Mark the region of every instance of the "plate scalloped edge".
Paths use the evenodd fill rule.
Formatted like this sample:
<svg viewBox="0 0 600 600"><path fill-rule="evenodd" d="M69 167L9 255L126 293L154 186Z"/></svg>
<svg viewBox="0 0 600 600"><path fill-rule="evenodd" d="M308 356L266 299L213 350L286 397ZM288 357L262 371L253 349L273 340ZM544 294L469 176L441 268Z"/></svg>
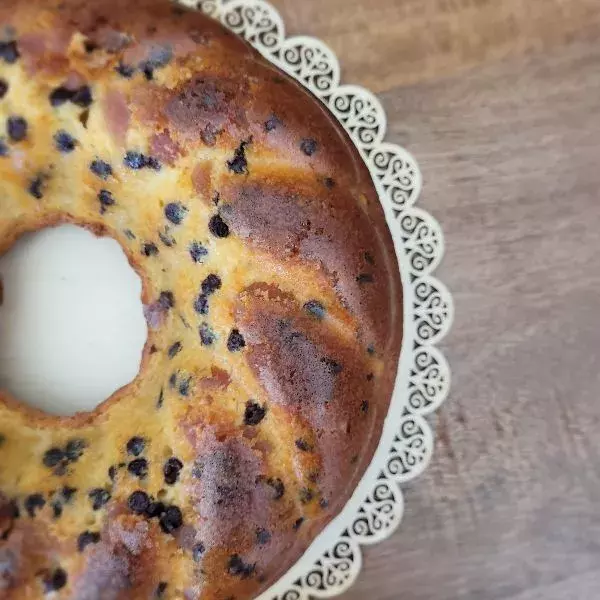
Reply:
<svg viewBox="0 0 600 600"><path fill-rule="evenodd" d="M358 86L340 84L340 65L333 52L320 39L304 36L286 37L284 23L278 11L264 0L178 0L183 4L194 7L219 20L229 29L247 40L267 59L300 82L325 104L344 127L359 150L372 175L393 237L399 262L404 293L404 337L395 388L379 446L369 468L344 509L315 540L301 559L269 590L260 596L260 600L305 600L338 596L354 583L362 567L362 546L378 543L392 534L401 522L404 506L401 485L420 475L428 465L433 451L433 433L425 417L435 411L447 397L450 385L450 370L444 356L436 346L449 331L453 318L453 299L446 287L432 275L444 254L444 241L440 224L425 211L415 206L422 188L422 177L415 159L403 147L385 142L386 115L378 99L370 91Z"/></svg>

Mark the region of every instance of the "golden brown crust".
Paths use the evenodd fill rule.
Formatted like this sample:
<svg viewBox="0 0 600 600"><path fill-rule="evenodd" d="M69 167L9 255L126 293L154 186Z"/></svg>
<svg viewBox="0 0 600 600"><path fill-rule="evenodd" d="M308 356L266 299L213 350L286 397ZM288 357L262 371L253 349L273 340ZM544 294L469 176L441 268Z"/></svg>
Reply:
<svg viewBox="0 0 600 600"><path fill-rule="evenodd" d="M251 598L283 573L346 502L368 464L379 439L393 386L402 335L401 287L393 245L368 170L346 134L320 102L214 21L159 0L128 1L48 0L5 0L0 6L0 114L8 130L0 140L0 174L3 194L0 218L0 251L4 251L24 232L68 221L118 239L141 279L149 332L139 376L92 412L59 419L28 408L3 393L0 404L0 596L15 600L43 597L45 590L57 590L60 598L118 600L158 597L214 600Z"/></svg>

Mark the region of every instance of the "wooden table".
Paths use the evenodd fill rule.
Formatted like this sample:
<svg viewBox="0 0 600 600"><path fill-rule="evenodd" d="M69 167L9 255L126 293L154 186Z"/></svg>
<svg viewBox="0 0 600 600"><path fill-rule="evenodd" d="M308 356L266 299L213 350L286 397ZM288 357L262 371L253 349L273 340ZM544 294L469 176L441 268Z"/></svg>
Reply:
<svg viewBox="0 0 600 600"><path fill-rule="evenodd" d="M446 235L447 255L439 274L454 293L457 321L445 345L455 378L450 399L435 420L437 436L435 458L427 473L405 489L406 513L402 528L389 541L367 550L364 572L344 600L597 600L600 596L600 190L600 0L273 0L284 16L290 33L314 34L327 42L341 59L345 82L361 84L380 94L389 118L389 140L406 146L418 159L426 179L421 204L441 221Z"/></svg>

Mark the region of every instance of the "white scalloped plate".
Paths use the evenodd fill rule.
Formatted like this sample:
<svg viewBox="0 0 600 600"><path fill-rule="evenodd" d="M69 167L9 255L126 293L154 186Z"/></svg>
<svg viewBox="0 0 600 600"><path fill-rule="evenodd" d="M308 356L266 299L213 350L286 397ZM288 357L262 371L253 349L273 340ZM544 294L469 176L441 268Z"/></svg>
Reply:
<svg viewBox="0 0 600 600"><path fill-rule="evenodd" d="M403 148L383 141L386 130L386 115L378 99L366 89L352 85L341 85L339 63L332 51L321 40L304 36L286 38L283 20L277 11L263 0L179 0L184 4L199 8L248 41L267 59L300 82L325 104L342 124L358 148L372 175L393 237L399 261L404 293L404 337L394 393L378 449L370 466L344 509L313 543L301 559L258 600L303 600L334 597L346 591L358 577L362 563L362 546L378 543L393 533L399 525L403 514L403 497L400 485L420 475L429 463L433 448L433 433L425 417L437 409L447 396L450 384L450 371L444 355L434 346L447 334L453 319L452 299L446 287L432 275L444 253L443 235L439 223L425 211L414 206L420 194L422 183L421 174L414 158Z"/></svg>

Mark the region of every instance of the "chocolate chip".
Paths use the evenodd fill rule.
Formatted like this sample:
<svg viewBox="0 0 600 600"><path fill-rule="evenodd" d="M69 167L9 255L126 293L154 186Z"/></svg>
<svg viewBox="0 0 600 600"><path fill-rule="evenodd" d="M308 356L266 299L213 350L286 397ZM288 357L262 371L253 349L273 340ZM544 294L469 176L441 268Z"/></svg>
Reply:
<svg viewBox="0 0 600 600"><path fill-rule="evenodd" d="M77 548L79 552L83 552L88 545L95 544L100 541L100 534L97 532L93 532L89 531L85 531L78 536L77 543Z"/></svg>
<svg viewBox="0 0 600 600"><path fill-rule="evenodd" d="M93 510L99 510L105 505L106 505L111 498L111 494L107 490L100 488L95 488L89 491L88 496L91 501Z"/></svg>
<svg viewBox="0 0 600 600"><path fill-rule="evenodd" d="M149 58L138 65L144 74L147 80L152 80L154 76L154 71L167 65L170 61L172 57L172 51L170 47L166 46L159 47L155 47L151 50Z"/></svg>
<svg viewBox="0 0 600 600"><path fill-rule="evenodd" d="M77 488L70 487L68 486L63 486L60 491L60 493L65 503L70 503L73 497L77 491Z"/></svg>
<svg viewBox="0 0 600 600"><path fill-rule="evenodd" d="M161 169L161 164L159 160L154 157L149 156L151 157L146 157L146 162L145 166L153 170L158 171Z"/></svg>
<svg viewBox="0 0 600 600"><path fill-rule="evenodd" d="M4 98L4 97L8 91L9 87L8 83L4 79L0 79L0 99Z"/></svg>
<svg viewBox="0 0 600 600"><path fill-rule="evenodd" d="M237 328L232 330L229 335L227 342L227 347L230 352L238 351L245 347L246 344L244 338Z"/></svg>
<svg viewBox="0 0 600 600"><path fill-rule="evenodd" d="M117 472L117 468L115 465L111 465L108 470L108 475L111 481L114 482L116 478Z"/></svg>
<svg viewBox="0 0 600 600"><path fill-rule="evenodd" d="M362 413L367 413L369 408L369 404L368 400L363 400L361 403L360 409Z"/></svg>
<svg viewBox="0 0 600 600"><path fill-rule="evenodd" d="M246 564L243 560L238 554L234 554L229 558L228 567L228 571L230 575L234 576L238 576L244 579L251 577L255 571L255 564Z"/></svg>
<svg viewBox="0 0 600 600"><path fill-rule="evenodd" d="M55 146L59 152L64 153L68 153L72 152L75 148L77 144L75 138L65 131L61 130L55 134L54 137Z"/></svg>
<svg viewBox="0 0 600 600"><path fill-rule="evenodd" d="M164 597L164 593L168 587L168 583L166 582L160 582L157 587L154 596L156 600L160 600Z"/></svg>
<svg viewBox="0 0 600 600"><path fill-rule="evenodd" d="M110 164L102 160L98 159L94 159L90 164L90 171L103 180L107 180L113 173L112 168Z"/></svg>
<svg viewBox="0 0 600 600"><path fill-rule="evenodd" d="M98 193L98 199L101 205L100 212L104 213L108 207L112 206L116 203L115 199L111 191L105 189L101 189Z"/></svg>
<svg viewBox="0 0 600 600"><path fill-rule="evenodd" d="M315 318L319 320L323 320L325 316L326 312L325 308L321 303L316 300L308 300L303 306L304 310L310 315Z"/></svg>
<svg viewBox="0 0 600 600"><path fill-rule="evenodd" d="M246 404L244 416L244 425L254 426L259 424L263 419L266 413L266 409L258 404L252 401L248 401Z"/></svg>
<svg viewBox="0 0 600 600"><path fill-rule="evenodd" d="M256 535L257 541L259 545L264 545L270 542L271 538L271 535L266 529L262 528L257 528L256 533Z"/></svg>
<svg viewBox="0 0 600 600"><path fill-rule="evenodd" d="M55 501L51 503L52 513L53 519L56 520L60 518L62 516L63 512L63 508L62 504L58 501Z"/></svg>
<svg viewBox="0 0 600 600"><path fill-rule="evenodd" d="M326 177L324 180L324 182L325 186L329 189L332 189L334 186L335 188L335 180L330 177Z"/></svg>
<svg viewBox="0 0 600 600"><path fill-rule="evenodd" d="M84 109L80 114L78 118L84 128L87 129L89 117L89 109Z"/></svg>
<svg viewBox="0 0 600 600"><path fill-rule="evenodd" d="M282 124L279 118L274 115L273 115L265 122L264 127L264 128L266 132L270 132L274 130L280 125Z"/></svg>
<svg viewBox="0 0 600 600"><path fill-rule="evenodd" d="M220 289L222 284L221 280L219 276L215 274L209 274L203 281L201 285L202 292L207 295L209 295Z"/></svg>
<svg viewBox="0 0 600 600"><path fill-rule="evenodd" d="M175 303L174 294L170 291L162 291L159 296L158 302L161 308L167 310L174 307Z"/></svg>
<svg viewBox="0 0 600 600"><path fill-rule="evenodd" d="M161 502L151 501L145 511L145 515L149 518L158 518L164 513L166 509L165 505Z"/></svg>
<svg viewBox="0 0 600 600"><path fill-rule="evenodd" d="M215 340L215 335L209 325L205 322L199 326L199 333L202 346L203 345L212 345Z"/></svg>
<svg viewBox="0 0 600 600"><path fill-rule="evenodd" d="M295 522L293 526L293 530L296 531L299 529L304 522L305 519L303 517L299 517Z"/></svg>
<svg viewBox="0 0 600 600"><path fill-rule="evenodd" d="M53 518L56 519L60 518L63 512L63 508L61 504L58 502L54 502L50 504L52 509L53 514Z"/></svg>
<svg viewBox="0 0 600 600"><path fill-rule="evenodd" d="M274 495L273 499L278 500L282 498L285 492L285 488L284 484L281 479L277 478L268 478L266 481L267 485L274 490Z"/></svg>
<svg viewBox="0 0 600 600"><path fill-rule="evenodd" d="M73 98L75 92L74 91L61 86L62 87L55 88L50 94L49 98L50 102L53 107L57 107L69 101Z"/></svg>
<svg viewBox="0 0 600 600"><path fill-rule="evenodd" d="M17 43L14 41L9 41L7 42L0 42L0 56L6 63L11 64L15 63L20 56L20 54L17 47Z"/></svg>
<svg viewBox="0 0 600 600"><path fill-rule="evenodd" d="M375 348L373 344L370 344L367 348L367 353L370 355L374 355L375 353Z"/></svg>
<svg viewBox="0 0 600 600"><path fill-rule="evenodd" d="M366 375L366 380L368 381L372 381L374 378L374 373L371 372Z"/></svg>
<svg viewBox="0 0 600 600"><path fill-rule="evenodd" d="M146 441L143 437L138 436L134 436L127 441L126 448L128 454L138 458L141 454L145 451Z"/></svg>
<svg viewBox="0 0 600 600"><path fill-rule="evenodd" d="M229 227L218 213L212 216L209 222L209 231L215 236L221 238L227 238L230 232Z"/></svg>
<svg viewBox="0 0 600 600"><path fill-rule="evenodd" d="M46 451L43 458L43 463L47 468L52 468L58 465L65 457L64 451L59 448L53 447Z"/></svg>
<svg viewBox="0 0 600 600"><path fill-rule="evenodd" d="M166 205L164 211L165 217L172 223L176 225L181 224L187 212L187 208L182 204L177 202L173 202Z"/></svg>
<svg viewBox="0 0 600 600"><path fill-rule="evenodd" d="M169 384L171 388L174 388L176 384L177 380L177 374L173 372L169 378Z"/></svg>
<svg viewBox="0 0 600 600"><path fill-rule="evenodd" d="M176 483L179 478L180 472L183 467L183 463L179 459L175 457L170 457L165 463L163 468L164 480L168 485L172 485Z"/></svg>
<svg viewBox="0 0 600 600"><path fill-rule="evenodd" d="M75 91L70 100L74 104L83 108L87 108L92 104L93 100L92 93L90 87L85 85Z"/></svg>
<svg viewBox="0 0 600 600"><path fill-rule="evenodd" d="M330 374L337 375L341 373L344 367L339 363L331 358L326 357L321 359L321 363L326 365L327 370Z"/></svg>
<svg viewBox="0 0 600 600"><path fill-rule="evenodd" d="M142 245L141 252L144 256L149 257L158 255L159 251L158 247L152 242L146 242Z"/></svg>
<svg viewBox="0 0 600 600"><path fill-rule="evenodd" d="M203 245L195 241L190 244L189 248L189 252L192 259L196 263L200 262L204 257L208 255L208 251Z"/></svg>
<svg viewBox="0 0 600 600"><path fill-rule="evenodd" d="M34 518L39 510L45 506L46 502L42 494L38 493L29 495L25 498L24 503L24 507L29 517Z"/></svg>
<svg viewBox="0 0 600 600"><path fill-rule="evenodd" d="M173 358L181 351L182 347L182 342L178 341L173 344L172 344L168 350L168 356L171 360Z"/></svg>
<svg viewBox="0 0 600 600"><path fill-rule="evenodd" d="M99 48L98 44L91 40L87 39L88 40L84 40L83 44L85 52L89 54L90 54Z"/></svg>
<svg viewBox="0 0 600 600"><path fill-rule="evenodd" d="M137 170L141 169L145 167L145 157L142 153L133 151L128 151L125 155L124 160L124 164L128 167L132 169Z"/></svg>
<svg viewBox="0 0 600 600"><path fill-rule="evenodd" d="M312 447L307 441L302 438L298 438L295 442L296 447L300 450L304 452L307 452L312 451Z"/></svg>
<svg viewBox="0 0 600 600"><path fill-rule="evenodd" d="M60 498L60 494L55 492L50 493L55 497L50 504L52 511L52 515L54 520L55 520L61 517L63 513L63 507L64 501Z"/></svg>
<svg viewBox="0 0 600 600"><path fill-rule="evenodd" d="M329 505L329 501L328 500L323 498L323 499L320 500L319 505L322 509L326 509Z"/></svg>
<svg viewBox="0 0 600 600"><path fill-rule="evenodd" d="M127 65L119 61L119 64L115 67L115 71L124 78L128 79L132 78L136 71L136 68L130 65Z"/></svg>
<svg viewBox="0 0 600 600"><path fill-rule="evenodd" d="M181 527L183 523L183 517L181 512L179 508L175 506L170 506L166 508L165 513L161 517L159 521L162 530L166 533L172 533Z"/></svg>
<svg viewBox="0 0 600 600"><path fill-rule="evenodd" d="M4 157L8 156L9 152L9 148L4 138L0 136L0 157Z"/></svg>
<svg viewBox="0 0 600 600"><path fill-rule="evenodd" d="M150 501L149 496L144 492L140 490L132 492L128 499L128 506L130 510L136 514L144 514L148 508Z"/></svg>
<svg viewBox="0 0 600 600"><path fill-rule="evenodd" d="M208 314L209 308L208 299L205 294L199 294L194 303L194 310L200 314L204 315Z"/></svg>
<svg viewBox="0 0 600 600"><path fill-rule="evenodd" d="M131 240L135 240L136 238L135 234L129 229L125 229L123 232L128 239Z"/></svg>
<svg viewBox="0 0 600 600"><path fill-rule="evenodd" d="M27 137L28 127L27 121L23 117L19 116L12 116L7 119L7 132L8 136L12 141L17 142L23 141Z"/></svg>
<svg viewBox="0 0 600 600"><path fill-rule="evenodd" d="M33 197L39 200L43 198L44 192L44 186L46 177L40 174L31 179L28 185L28 193Z"/></svg>
<svg viewBox="0 0 600 600"><path fill-rule="evenodd" d="M146 157L143 153L135 151L127 151L124 157L124 165L134 170L139 170L145 168L150 168L154 170L160 170L161 166L158 160L152 157Z"/></svg>
<svg viewBox="0 0 600 600"><path fill-rule="evenodd" d="M302 488L300 491L299 496L300 502L303 504L307 504L311 502L314 496L314 494L312 490L308 488Z"/></svg>
<svg viewBox="0 0 600 600"><path fill-rule="evenodd" d="M375 264L375 261L372 255L367 251L365 251L363 255L365 260L368 264L373 265Z"/></svg>
<svg viewBox="0 0 600 600"><path fill-rule="evenodd" d="M65 453L68 460L72 462L76 462L82 455L87 445L85 440L78 438L69 440L65 448Z"/></svg>
<svg viewBox="0 0 600 600"><path fill-rule="evenodd" d="M192 549L192 559L196 562L200 562L201 558L205 551L205 547L203 543L199 542Z"/></svg>
<svg viewBox="0 0 600 600"><path fill-rule="evenodd" d="M178 390L180 395L184 396L188 396L189 395L192 379L193 378L189 377L187 379L180 382Z"/></svg>
<svg viewBox="0 0 600 600"><path fill-rule="evenodd" d="M55 568L52 572L48 573L44 576L43 581L44 589L45 593L49 593L60 590L66 585L67 581L67 575L63 568Z"/></svg>
<svg viewBox="0 0 600 600"><path fill-rule="evenodd" d="M356 281L360 284L371 283L373 283L374 279L372 274L365 273L361 273L356 277Z"/></svg>
<svg viewBox="0 0 600 600"><path fill-rule="evenodd" d="M127 466L128 471L133 475L143 480L147 475L148 471L148 461L144 458L138 458L131 461Z"/></svg>
<svg viewBox="0 0 600 600"><path fill-rule="evenodd" d="M233 159L226 162L229 170L237 174L248 174L246 155L245 157L245 150L249 143L248 141L243 141L237 149L235 150Z"/></svg>
<svg viewBox="0 0 600 600"><path fill-rule="evenodd" d="M141 70L145 76L146 80L150 81L153 80L154 74L152 67L149 65L141 62L140 66Z"/></svg>
<svg viewBox="0 0 600 600"><path fill-rule="evenodd" d="M162 388L161 389L156 403L156 407L159 409L162 408L162 407L164 403L164 392Z"/></svg>
<svg viewBox="0 0 600 600"><path fill-rule="evenodd" d="M306 138L301 141L300 148L302 152L308 156L312 156L317 150L318 146L317 142L311 138Z"/></svg>

